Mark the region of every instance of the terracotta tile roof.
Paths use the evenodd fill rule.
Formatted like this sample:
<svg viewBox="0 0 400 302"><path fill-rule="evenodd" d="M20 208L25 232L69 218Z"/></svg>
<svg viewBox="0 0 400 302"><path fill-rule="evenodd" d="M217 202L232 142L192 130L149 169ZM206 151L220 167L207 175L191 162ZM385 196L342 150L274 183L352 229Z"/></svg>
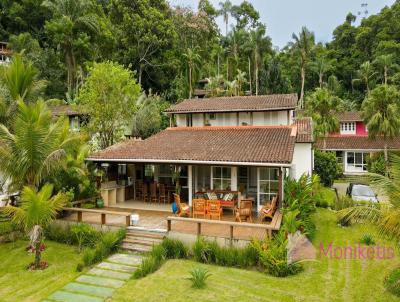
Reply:
<svg viewBox="0 0 400 302"><path fill-rule="evenodd" d="M383 150L385 141L382 137L378 137L375 139L371 139L367 136L359 136L351 135L341 136L331 136L327 137L326 142L326 150ZM387 141L388 145L388 149L396 150L400 150L400 137L397 137L391 140L389 138ZM323 140L321 139L317 141L315 148L323 149Z"/></svg>
<svg viewBox="0 0 400 302"><path fill-rule="evenodd" d="M187 99L178 104L172 106L164 112L171 113L219 112L258 111L288 109L296 109L298 98L297 94L278 94L276 95L248 96L228 97L220 97L197 99Z"/></svg>
<svg viewBox="0 0 400 302"><path fill-rule="evenodd" d="M189 162L193 161L222 163L227 162L236 162L290 164L292 160L296 135L294 127L284 126L268 127L244 126L242 127L183 127L169 128L143 141L128 140L91 155L87 160L120 160L141 161L145 160L152 161L172 161Z"/></svg>
<svg viewBox="0 0 400 302"><path fill-rule="evenodd" d="M300 118L295 120L294 124L297 128L297 133L296 142L299 143L311 143L314 141L313 136L313 132L312 119L308 117L303 117L305 118Z"/></svg>
<svg viewBox="0 0 400 302"><path fill-rule="evenodd" d="M355 111L351 111L353 112L342 112L337 114L337 116L340 122L352 122L363 121L362 117L361 116L361 112Z"/></svg>
<svg viewBox="0 0 400 302"><path fill-rule="evenodd" d="M50 106L50 110L52 111L52 115L56 117L63 116L69 116L86 115L81 111L77 108L77 107L69 105L59 105L57 106Z"/></svg>

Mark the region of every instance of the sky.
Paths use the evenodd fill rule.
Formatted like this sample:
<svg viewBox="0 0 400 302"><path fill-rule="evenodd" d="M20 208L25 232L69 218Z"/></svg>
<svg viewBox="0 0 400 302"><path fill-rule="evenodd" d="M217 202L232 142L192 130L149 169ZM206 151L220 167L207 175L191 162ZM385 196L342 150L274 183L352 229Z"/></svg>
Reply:
<svg viewBox="0 0 400 302"><path fill-rule="evenodd" d="M273 45L283 48L291 39L292 33L296 33L300 31L301 27L305 26L315 33L317 42L327 42L331 40L333 31L336 27L344 22L346 15L350 12L357 16L358 23L362 16L358 16L358 12L361 11L361 3L368 3L368 15L375 14L379 12L384 6L393 4L396 0L247 0L259 11L261 22L265 23L267 27L267 33L272 39ZM182 5L197 8L198 0L168 0L173 5ZM222 28L222 33L225 34L225 27L221 16L217 21L219 26ZM209 0L216 8L221 0ZM238 4L242 2L241 0L230 0L234 4Z"/></svg>

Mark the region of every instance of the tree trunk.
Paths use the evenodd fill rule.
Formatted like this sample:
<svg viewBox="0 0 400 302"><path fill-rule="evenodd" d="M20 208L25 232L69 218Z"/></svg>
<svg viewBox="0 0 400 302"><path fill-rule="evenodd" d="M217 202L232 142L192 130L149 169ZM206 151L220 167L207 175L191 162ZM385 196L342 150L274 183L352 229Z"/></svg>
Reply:
<svg viewBox="0 0 400 302"><path fill-rule="evenodd" d="M254 65L255 71L255 94L258 95L258 87L259 89L258 84L259 86L258 79L258 64L257 55L257 51L255 51L255 55L254 57L255 61L254 63L255 67Z"/></svg>
<svg viewBox="0 0 400 302"><path fill-rule="evenodd" d="M250 95L252 95L252 86L251 71L251 60L249 56L248 58L248 67L249 79L249 83Z"/></svg>
<svg viewBox="0 0 400 302"><path fill-rule="evenodd" d="M35 261L34 265L35 269L39 269L40 268L41 254L41 240L38 240L35 245Z"/></svg>
<svg viewBox="0 0 400 302"><path fill-rule="evenodd" d="M218 53L217 60L217 73L219 79L220 71L220 56Z"/></svg>
<svg viewBox="0 0 400 302"><path fill-rule="evenodd" d="M387 143L385 138L384 148L384 152L385 166L385 173L387 177L388 175L388 167L387 169L388 163L388 156Z"/></svg>
<svg viewBox="0 0 400 302"><path fill-rule="evenodd" d="M227 57L226 70L226 79L228 82L229 78L229 57Z"/></svg>
<svg viewBox="0 0 400 302"><path fill-rule="evenodd" d="M387 66L385 66L384 69L384 84L387 85L388 71Z"/></svg>
<svg viewBox="0 0 400 302"><path fill-rule="evenodd" d="M305 78L305 66L302 66L301 69L301 90L299 104L301 109L304 109L304 94Z"/></svg>
<svg viewBox="0 0 400 302"><path fill-rule="evenodd" d="M193 68L189 67L189 99L193 98L192 97L192 69Z"/></svg>
<svg viewBox="0 0 400 302"><path fill-rule="evenodd" d="M228 20L229 22L228 17L227 15L225 20L226 30L226 37L228 33Z"/></svg>
<svg viewBox="0 0 400 302"><path fill-rule="evenodd" d="M143 70L143 66L141 63L139 67L138 83L141 87L142 79Z"/></svg>
<svg viewBox="0 0 400 302"><path fill-rule="evenodd" d="M323 75L321 72L319 75L319 84L321 89L322 89L323 83Z"/></svg>

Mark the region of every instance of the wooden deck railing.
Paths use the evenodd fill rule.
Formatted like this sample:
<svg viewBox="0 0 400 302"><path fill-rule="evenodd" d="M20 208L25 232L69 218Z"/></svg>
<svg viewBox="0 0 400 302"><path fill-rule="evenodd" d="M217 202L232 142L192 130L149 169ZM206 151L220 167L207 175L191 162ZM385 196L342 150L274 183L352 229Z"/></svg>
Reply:
<svg viewBox="0 0 400 302"><path fill-rule="evenodd" d="M193 218L188 218L172 216L167 217L167 227L168 231L172 231L172 221L180 222L195 223L197 224L197 236L202 235L201 229L203 224L220 225L225 226L229 226L230 232L229 240L230 238L231 242L234 238L234 231L233 233L235 227L260 229L265 230L266 234L270 237L272 237L272 231L278 231L280 228L282 220L282 215L278 209L275 214L270 224L262 224L242 222L236 222L216 220L205 219Z"/></svg>
<svg viewBox="0 0 400 302"><path fill-rule="evenodd" d="M126 226L130 226L130 215L133 213L127 212L115 211L100 209L94 209L76 208L78 207L72 208L65 208L67 207L63 208L64 211L77 212L77 220L78 222L82 222L82 214L84 213L88 213L101 214L101 223L102 225L106 224L106 215L110 215L121 216L125 217L125 220Z"/></svg>

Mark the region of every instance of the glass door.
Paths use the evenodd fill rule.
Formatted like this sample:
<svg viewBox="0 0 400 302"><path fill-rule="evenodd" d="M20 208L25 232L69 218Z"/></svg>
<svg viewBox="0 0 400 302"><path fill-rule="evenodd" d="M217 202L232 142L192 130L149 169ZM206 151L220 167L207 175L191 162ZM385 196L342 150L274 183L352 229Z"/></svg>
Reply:
<svg viewBox="0 0 400 302"><path fill-rule="evenodd" d="M257 205L257 211L261 210L262 206L271 201L273 197L278 195L279 189L279 168L274 168L262 167L257 169L258 188Z"/></svg>

